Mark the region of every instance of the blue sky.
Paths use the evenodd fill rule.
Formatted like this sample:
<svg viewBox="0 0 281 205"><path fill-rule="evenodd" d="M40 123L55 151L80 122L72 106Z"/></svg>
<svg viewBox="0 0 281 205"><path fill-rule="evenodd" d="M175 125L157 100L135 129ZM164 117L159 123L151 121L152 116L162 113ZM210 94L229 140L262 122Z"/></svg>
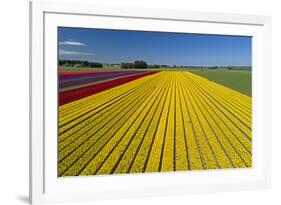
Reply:
<svg viewBox="0 0 281 205"><path fill-rule="evenodd" d="M143 60L150 64L184 65L203 66L251 66L252 60L252 37L212 35L188 34L153 32L129 31L89 29L79 28L59 28L59 59L85 60L104 63L111 63L132 62L136 60Z"/></svg>

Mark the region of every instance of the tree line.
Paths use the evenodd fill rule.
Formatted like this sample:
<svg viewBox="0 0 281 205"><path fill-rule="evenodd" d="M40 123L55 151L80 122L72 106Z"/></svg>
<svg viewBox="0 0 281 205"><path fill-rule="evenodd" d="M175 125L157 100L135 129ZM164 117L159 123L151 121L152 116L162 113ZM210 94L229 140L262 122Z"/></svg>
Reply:
<svg viewBox="0 0 281 205"><path fill-rule="evenodd" d="M142 60L138 60L136 61L132 62L134 63L122 62L120 67L124 69L134 69L132 68L138 69L153 68L160 68L161 66L157 64L149 65L144 61Z"/></svg>
<svg viewBox="0 0 281 205"><path fill-rule="evenodd" d="M202 69L206 68L207 69L214 70L218 69L225 68L229 70L247 70L251 71L251 66L193 66L173 65L167 65L163 64L163 65L158 64L154 64L148 65L145 61L141 60L137 60L133 62L123 62L120 64L111 64L113 65L120 66L120 68L125 69L136 69L157 68L188 68L192 69L195 68ZM72 67L81 67L98 68L102 68L105 66L101 63L97 62L92 62L85 60L59 60L59 66ZM107 64L104 65L107 66Z"/></svg>
<svg viewBox="0 0 281 205"><path fill-rule="evenodd" d="M67 66L74 67L85 67L98 68L102 68L103 66L103 64L97 62L93 62L78 60L59 60L59 64L60 66L64 66L69 67Z"/></svg>

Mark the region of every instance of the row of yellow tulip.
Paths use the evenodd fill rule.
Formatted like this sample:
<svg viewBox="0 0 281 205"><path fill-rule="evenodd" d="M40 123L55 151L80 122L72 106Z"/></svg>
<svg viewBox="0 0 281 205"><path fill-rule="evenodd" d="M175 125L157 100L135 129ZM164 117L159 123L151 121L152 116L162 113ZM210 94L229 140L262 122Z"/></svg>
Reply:
<svg viewBox="0 0 281 205"><path fill-rule="evenodd" d="M144 100L149 101L154 94L155 96L158 92L157 88L158 89L163 87L163 81L159 82L161 83L155 82L155 88L151 89L151 85L147 84L149 86L142 91L138 92L138 95L130 99L131 101L127 104L122 107L117 107L116 114L114 115L108 115L106 119L101 122L103 123L96 124L96 122L89 123L87 127L91 127L89 131L79 136L79 134L75 135L71 135L71 138L79 137L74 142L73 147L69 153L69 146L68 146L60 152L59 148L59 157L62 162L60 163L63 165L61 170L58 171L62 174L63 173L66 175L75 175L79 173L85 165L87 165L91 157L87 157L98 153L99 149L102 149L111 139L113 135L117 133L127 120L137 111L140 106L144 106Z"/></svg>
<svg viewBox="0 0 281 205"><path fill-rule="evenodd" d="M59 176L66 176L134 173L145 172L174 171L191 170L252 167L251 98L189 72L179 71L164 71L122 85L94 95L64 105L59 108L59 165Z"/></svg>

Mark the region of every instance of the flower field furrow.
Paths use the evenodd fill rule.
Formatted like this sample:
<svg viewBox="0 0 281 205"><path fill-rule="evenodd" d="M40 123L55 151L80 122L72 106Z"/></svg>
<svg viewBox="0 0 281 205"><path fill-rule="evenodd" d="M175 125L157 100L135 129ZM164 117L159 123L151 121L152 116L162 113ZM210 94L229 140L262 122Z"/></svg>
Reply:
<svg viewBox="0 0 281 205"><path fill-rule="evenodd" d="M233 104L231 105L235 104L235 107L249 117L251 117L252 110L251 105L251 98L247 96L243 96L242 95L244 94L239 94L239 97L236 96L238 92L232 90L221 85L211 82L206 79L200 77L189 73L186 73L185 76L190 79L189 80L189 81L194 83L202 89L206 93L211 94L211 96L215 95L220 97L220 99L222 99L226 100L226 103ZM209 86L204 86L207 85ZM243 97L242 99L241 96Z"/></svg>
<svg viewBox="0 0 281 205"><path fill-rule="evenodd" d="M211 99L206 98L207 102L209 102L213 105L211 105L217 112L220 118L222 118L224 123L228 124L227 125L235 134L241 141L241 142L247 146L251 144L251 138L252 138L251 134L251 130L247 128L240 122L238 120L228 113L225 112L223 108L218 106L214 101L207 101ZM250 150L249 146L248 149L249 150Z"/></svg>
<svg viewBox="0 0 281 205"><path fill-rule="evenodd" d="M172 87L170 83L165 100L165 102L160 119L160 121L158 125L157 126L154 143L153 143L148 160L146 167L146 171L149 172L158 172L161 168L161 156L164 142L165 134L166 123L168 118L169 105L170 103Z"/></svg>
<svg viewBox="0 0 281 205"><path fill-rule="evenodd" d="M76 175L80 174L80 171L84 171L85 168L99 152L111 139L126 122L143 103L146 99L148 102L151 98L156 96L158 90L163 87L163 83L155 89L149 91L149 96L144 97L135 103L132 103L130 107L129 105L124 112L114 118L108 123L107 123L103 129L102 129L88 140L74 152L73 151L72 155L64 160L67 165L71 165L64 175L71 175L75 174ZM77 160L73 160L72 158L73 157ZM79 155L78 159L76 155Z"/></svg>
<svg viewBox="0 0 281 205"><path fill-rule="evenodd" d="M190 88L194 93L194 97L204 116L210 127L212 127L213 132L217 137L217 139L222 147L223 150L225 154L229 159L233 167L245 167L246 165L241 157L237 151L235 147L235 143L230 142L234 140L233 135L232 138L228 135L232 135L228 132L224 130L227 128L223 126L222 122L221 122L216 118L215 114L208 106L205 102L201 100L197 93L191 88Z"/></svg>
<svg viewBox="0 0 281 205"><path fill-rule="evenodd" d="M139 78L141 78L148 75L152 75L156 73L156 71L154 72L149 72L133 75L135 76L130 76L105 82L99 84L93 85L88 86L65 91L59 93L59 105L63 105L82 98L92 95L117 86L120 85L121 85Z"/></svg>
<svg viewBox="0 0 281 205"><path fill-rule="evenodd" d="M60 145L63 141L64 145L65 143L64 141L72 135L78 136L82 135L89 130L94 126L100 123L108 123L103 121L107 118L111 120L111 117L117 115L114 113L118 112L122 112L123 108L125 108L132 103L132 98L134 102L135 101L139 99L139 97L144 97L142 96L146 94L145 92L147 91L147 87L143 87L138 89L138 92L131 96L127 96L121 101L117 103L115 103L101 111L103 112L93 114L93 116L89 117L81 123L79 123L75 126L67 131L60 135L59 141ZM161 82L155 81L150 85L154 86L154 84L156 86Z"/></svg>
<svg viewBox="0 0 281 205"><path fill-rule="evenodd" d="M230 167L228 168L235 167L245 167L245 165L241 159L240 158L233 146L229 140L227 135L225 135L221 129L221 125L215 121L213 115L210 114L209 109L206 109L206 105L205 102L200 99L197 94L192 87L189 87L194 99L200 110L206 123L211 130L212 134L219 144L221 148L222 152L221 154L225 155L224 160L218 160L227 164L221 166L224 167Z"/></svg>
<svg viewBox="0 0 281 205"><path fill-rule="evenodd" d="M250 106L250 108L245 107L242 103L242 107L241 105L241 101L232 99L230 94L227 95L219 93L218 91L213 88L209 87L204 89L207 91L209 91L213 95L217 97L221 100L221 99L225 102L223 103L228 103L235 108L240 112L244 114L245 118L249 119L247 120L251 119L252 110Z"/></svg>
<svg viewBox="0 0 281 205"><path fill-rule="evenodd" d="M189 168L192 170L199 170L205 168L205 162L202 156L200 148L194 132L194 127L191 120L190 113L188 107L187 100L184 95L183 92L183 87L181 83L179 83L179 88L178 86L180 97L180 101L181 115L183 123L183 130L185 134L185 138L187 149L187 156L189 160Z"/></svg>
<svg viewBox="0 0 281 205"><path fill-rule="evenodd" d="M175 119L174 124L175 122L175 155L174 153L175 159L175 169L178 170L186 170L186 168L190 169L189 160L188 150L188 146L186 136L185 124L181 109L182 109L181 98L180 93L179 84L176 80L175 109Z"/></svg>
<svg viewBox="0 0 281 205"><path fill-rule="evenodd" d="M61 115L60 122L61 126L64 126L63 125L62 121L67 120L65 119L72 120L68 118L70 118L73 116L78 117L82 115L91 109L98 107L101 104L110 101L115 98L119 97L120 98L129 93L134 92L139 88L149 83L154 81L154 78L157 78L158 74L156 73L157 74L147 76L136 80L133 82L127 83L111 89L101 92L103 93L98 93L73 102L60 106L59 111L60 117ZM93 106L93 102L94 100L95 104Z"/></svg>
<svg viewBox="0 0 281 205"><path fill-rule="evenodd" d="M160 117L160 116L158 118L159 113L159 112L163 111L163 101L167 95L167 90L165 90L165 96L162 96L161 101L159 101L159 105L157 111L155 109L155 114L152 119L151 117L150 117L150 121L145 120L147 119L142 119L143 123L139 128L140 128L133 139L129 146L128 146L126 151L120 159L119 163L115 165L116 169L112 171L114 171L114 173L124 173L129 172L139 152L142 152L143 148L141 147L145 143L144 138L146 135L150 135L150 139L155 136L157 125L156 127L155 123L159 123ZM147 129L145 128L145 124L149 124L149 128ZM145 148L148 152L151 147L151 146L150 146L150 147L145 147ZM144 168L146 162L143 162L142 167ZM141 172L142 168L136 171ZM153 114L154 113L150 113L150 116ZM169 86L165 89L169 89ZM147 157L146 160L147 162Z"/></svg>
<svg viewBox="0 0 281 205"><path fill-rule="evenodd" d="M247 126L251 126L251 110L245 109L239 102L235 101L233 102L229 96L224 95L220 94L212 89L213 88L204 88L201 86L202 89L211 96L220 102L221 104L229 109L233 110L238 116L238 118L242 119L246 124L247 122Z"/></svg>
<svg viewBox="0 0 281 205"><path fill-rule="evenodd" d="M115 88L109 89L102 92L102 96L100 93L96 93L93 98L93 95L86 97L81 100L77 100L73 102L60 106L59 110L62 117L62 119L64 119L74 114L73 112L81 112L83 111L82 107L87 108L93 106L92 101L94 98L95 102L97 102L122 95L123 95L130 91L134 91L138 86L142 86L144 82L146 82L147 79L152 78L157 76L157 74L154 75L148 76L135 80L134 84L128 83L125 85L119 85L117 89Z"/></svg>
<svg viewBox="0 0 281 205"><path fill-rule="evenodd" d="M214 97L210 96L207 94L201 89L196 85L197 89L202 91L207 98L208 99L220 110L222 114L232 122L236 127L239 130L243 133L246 138L251 139L251 128L247 127L243 122L243 121L233 114L233 111L221 105Z"/></svg>
<svg viewBox="0 0 281 205"><path fill-rule="evenodd" d="M207 79L197 75L190 72L186 73L186 74L192 78L192 80L197 82L200 84L208 84L208 87L210 87L216 91L217 92L229 97L230 98L235 100L241 104L242 104L244 108L250 108L251 111L251 97L245 95L234 90L228 88L222 85L220 85Z"/></svg>
<svg viewBox="0 0 281 205"><path fill-rule="evenodd" d="M65 140L59 142L59 147L60 153L65 147L69 146L67 150L69 152L71 151L70 147L73 147L73 149L79 146L80 145L76 143L76 140L80 140L82 144L87 138L87 136L92 135L97 132L101 129L103 129L104 126L111 121L111 119L117 116L123 112L134 103L135 103L142 98L147 96L149 93L146 92L146 89L140 91L138 94L140 95L135 98L131 98L127 99L124 103L120 104L117 104L120 106L112 107L105 115L99 116L98 116L91 121L89 122L85 121L77 126L70 130L70 131L63 134L62 136ZM159 81L156 85L154 86L159 86ZM82 128L78 129L81 125ZM68 134L68 136L64 135L64 134ZM77 128L78 130L74 129Z"/></svg>
<svg viewBox="0 0 281 205"><path fill-rule="evenodd" d="M138 90L143 88L143 87L147 89L147 84L143 85L138 87L137 89L129 91L116 97L115 96L111 96L111 98L108 98L95 103L97 105L93 106L87 106L87 108L86 109L79 112L74 112L66 119L60 122L61 126L59 128L59 133L63 133L75 126L81 122L86 120L92 117L96 114L100 115L105 112L105 109L112 106L116 106L116 103L123 102L127 97L131 98L132 96L140 91ZM156 80L152 81L155 82Z"/></svg>
<svg viewBox="0 0 281 205"><path fill-rule="evenodd" d="M218 164L216 164L220 167L228 168L232 167L231 162L228 157L225 153L220 143L217 138L216 134L215 134L210 126L209 122L207 121L205 116L200 107L194 98L194 94L190 88L191 87L187 87L188 92L190 96L190 102L193 106L196 111L199 123L202 129L207 142L210 147L210 149L216 160Z"/></svg>
<svg viewBox="0 0 281 205"><path fill-rule="evenodd" d="M213 82L195 74L185 71L162 71L151 75L145 76L88 96L63 105L59 107L58 176L71 176L115 174L176 171L211 169L242 168L252 167L252 123L251 98L245 95ZM62 77L66 80L72 80L71 74ZM87 74L80 73L80 79L87 78Z"/></svg>
<svg viewBox="0 0 281 205"><path fill-rule="evenodd" d="M211 102L202 95L202 93L197 93L198 98L199 96L200 102L204 104L208 111L212 116L215 121L223 132L225 137L225 139L229 140L229 141L237 152L240 157L247 165L248 166L250 166L251 162L251 150L252 146L250 142L243 136L243 134L236 129L231 121L223 115L220 112ZM234 158L239 162L239 158Z"/></svg>
<svg viewBox="0 0 281 205"><path fill-rule="evenodd" d="M102 143L102 142L107 140L110 136L108 133L114 129L112 128L117 126L116 125L119 121L127 116L129 116L136 108L138 106L145 100L145 98L149 97L155 89L152 89L144 95L141 95L139 99L132 102L121 112L113 118L110 116L107 118L104 124L99 124L98 126L94 126L88 131L82 135L80 136L77 132L77 136L73 136L71 137L77 138L74 142L61 151L59 149L59 160L63 166L61 166L62 170L60 170L60 173L64 172L65 170L81 156L88 151L91 147L95 145L95 143Z"/></svg>
<svg viewBox="0 0 281 205"><path fill-rule="evenodd" d="M157 117L157 111L162 98L165 93L166 90L162 90L162 91L154 100L154 102L149 103L145 105L144 104L141 106L146 106L146 110L145 108L140 115L139 114L137 118L135 118L136 113L128 120L133 121L133 117L135 120L132 124L126 135L122 140L120 144L116 147L109 157L96 174L102 174L106 173L109 174L113 172L112 168L114 168L119 159L128 146L130 145L133 140L137 138L142 139L144 139L144 135L146 137L138 146L134 143L133 142L133 147L137 147L141 145L145 144L146 146L146 139L147 137L152 135L151 134L150 129L147 127L153 127L155 130L155 126L150 126L151 122L152 122L153 118ZM141 163L139 159L132 160L135 162L139 161L138 166L144 166L144 161ZM140 157L141 156L146 156L144 155L139 154L136 156ZM134 156L134 155L131 151L130 156ZM138 153L142 152L142 148L141 148ZM149 145L144 148L149 149ZM127 139L127 136L131 137L129 138L131 139ZM136 169L139 170L143 170L140 168ZM128 165L127 170L129 167Z"/></svg>
<svg viewBox="0 0 281 205"><path fill-rule="evenodd" d="M183 88L184 98L186 98L188 102L187 105L187 107L189 110L191 121L193 127L195 138L199 147L200 151L201 151L201 155L203 159L205 164L204 165L206 169L212 169L219 168L219 165L212 150L203 130L201 125L197 114L198 110L194 107L191 101L191 97L189 92L186 88L186 85L184 90Z"/></svg>
<svg viewBox="0 0 281 205"><path fill-rule="evenodd" d="M169 84L166 88L165 93L162 93L162 97L158 99L157 106L155 103L155 109L154 106L148 116L147 122L144 121L144 125L142 129L143 140L142 141L138 146L137 152L134 155L134 157L131 163L130 169L128 170L130 173L134 173L143 172L146 168L148 157L150 151L157 127L158 124L161 123L159 120L162 112L165 100L167 96L168 90L170 85Z"/></svg>
<svg viewBox="0 0 281 205"><path fill-rule="evenodd" d="M163 92L164 86L162 86L155 90L155 91L151 97L152 98L147 98L136 110L136 111L131 114L125 122L111 138L110 140L102 149L91 161L83 171L81 174L83 175L92 174L96 173L97 170L104 160L110 153L117 143L120 147L117 147L122 149L124 149L125 146L120 145L121 144L119 142L123 140L123 145L128 143L128 138L132 137L131 136L130 133L128 134L129 129L134 125L138 118L143 119L141 118L146 117L151 108L154 104L154 102L158 100L159 95ZM106 169L108 169L107 164L105 164ZM119 150L117 149L117 153ZM110 164L110 159L109 162Z"/></svg>
<svg viewBox="0 0 281 205"><path fill-rule="evenodd" d="M245 114L243 110L237 109L237 106L234 106L227 100L225 100L229 98L226 96L221 97L221 96L216 94L216 92L213 92L212 89L211 89L206 86L199 85L196 83L195 83L199 88L211 98L219 104L220 104L220 107L222 107L232 114L232 115L238 119L244 124L248 127L251 128L251 118L249 118L250 113L246 114ZM195 82L191 80L190 80L190 82ZM238 106L241 107L239 104Z"/></svg>
<svg viewBox="0 0 281 205"><path fill-rule="evenodd" d="M166 123L165 137L162 149L162 154L161 159L162 161L160 169L162 171L173 171L175 170L174 153L175 131L175 108L174 110L175 104L175 80L172 76L172 82L170 94L170 100L169 105L168 116L167 121L162 123Z"/></svg>

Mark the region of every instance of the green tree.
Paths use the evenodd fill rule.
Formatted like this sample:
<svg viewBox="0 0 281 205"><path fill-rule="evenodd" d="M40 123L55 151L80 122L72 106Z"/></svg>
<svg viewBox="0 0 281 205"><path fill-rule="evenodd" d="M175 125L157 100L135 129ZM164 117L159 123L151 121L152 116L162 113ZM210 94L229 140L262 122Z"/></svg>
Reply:
<svg viewBox="0 0 281 205"><path fill-rule="evenodd" d="M145 61L139 60L140 61L135 61L134 64L135 64L135 68L137 68L144 69L148 67L147 63Z"/></svg>

